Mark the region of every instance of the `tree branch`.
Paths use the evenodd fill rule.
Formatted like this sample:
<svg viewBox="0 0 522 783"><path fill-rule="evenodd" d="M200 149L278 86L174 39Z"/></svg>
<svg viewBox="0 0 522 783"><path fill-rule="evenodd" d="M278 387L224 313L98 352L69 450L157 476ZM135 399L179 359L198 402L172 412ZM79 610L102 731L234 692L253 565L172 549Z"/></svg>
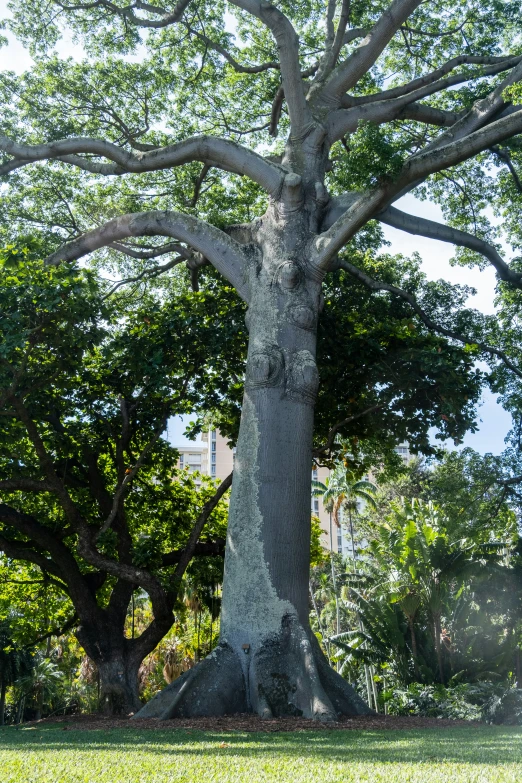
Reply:
<svg viewBox="0 0 522 783"><path fill-rule="evenodd" d="M204 34L194 29L187 24L186 27L188 32L200 39L210 48L216 51L223 56L236 72L248 74L256 74L264 72L268 70L280 70L280 63L275 61L270 61L254 66L246 66L239 62L222 46L218 43L214 41Z"/></svg>
<svg viewBox="0 0 522 783"><path fill-rule="evenodd" d="M133 467L126 470L122 480L117 488L113 498L112 508L108 516L102 524L96 536L96 541L109 529L116 517L120 508L120 502L127 487L132 480L137 474L145 459L165 429L168 417L169 415L165 416L153 437L146 445L138 457Z"/></svg>
<svg viewBox="0 0 522 783"><path fill-rule="evenodd" d="M289 113L293 136L301 136L313 123L313 117L305 98L299 60L299 39L293 26L287 17L278 9L265 0L230 0L233 5L248 12L266 25L271 32L277 44L280 64L282 81Z"/></svg>
<svg viewBox="0 0 522 783"><path fill-rule="evenodd" d="M344 419L334 425L329 432L327 440L324 446L320 448L314 449L312 453L314 457L319 457L330 451L335 441L336 435L341 428L352 422L383 408L383 404L376 404L360 412Z"/></svg>
<svg viewBox="0 0 522 783"><path fill-rule="evenodd" d="M434 83L440 84L436 91L470 80L497 74L514 67L522 60L521 56L496 57L486 56L460 55L451 59L437 69L400 86L363 96L343 96L342 105L346 108L359 105L398 98ZM443 78L458 66L471 64L492 66L477 74L459 74L453 77L459 81L449 82Z"/></svg>
<svg viewBox="0 0 522 783"><path fill-rule="evenodd" d="M167 211L152 211L125 215L117 218L71 242L54 253L47 259L47 263L55 265L63 261L71 261L76 260L98 249L131 236L170 236L190 245L201 254L233 285L244 300L248 301L249 295L245 272L250 258L241 245L217 228L193 216Z"/></svg>
<svg viewBox="0 0 522 783"><path fill-rule="evenodd" d="M164 264L160 265L144 270L136 276L123 279L117 282L103 297L104 300L110 297L121 287L130 283L138 282L144 279L151 279L160 275L179 264L185 261L185 258L178 257Z"/></svg>
<svg viewBox="0 0 522 783"><path fill-rule="evenodd" d="M418 303L413 295L396 286L375 280L354 265L344 260L340 260L338 265L373 291L387 291L402 299L408 303L423 322L428 328L441 334L464 344L475 345L482 351L498 358L518 377L522 379L522 371L514 365L504 352L483 342L449 329L433 321Z"/></svg>
<svg viewBox="0 0 522 783"><path fill-rule="evenodd" d="M50 482L40 481L28 478L19 478L15 479L12 479L0 481L0 492L10 492L14 491L33 492L39 493L44 492L54 492L54 486Z"/></svg>
<svg viewBox="0 0 522 783"><path fill-rule="evenodd" d="M187 139L179 143L141 153L132 153L110 142L99 139L79 137L59 140L37 145L18 144L5 136L0 136L0 150L15 158L0 167L0 175L5 175L15 168L42 160L58 160L98 174L109 175L119 175L163 170L199 160L204 164L251 178L270 194L277 191L286 173L284 169L234 141L204 135ZM80 154L88 154L110 159L113 164L105 164L80 157Z"/></svg>
<svg viewBox="0 0 522 783"><path fill-rule="evenodd" d="M333 72L322 92L322 100L329 103L338 103L344 93L353 87L366 72L370 69L394 35L422 2L422 0L394 0L382 15L356 50L342 63Z"/></svg>
<svg viewBox="0 0 522 783"><path fill-rule="evenodd" d="M169 12L165 9L146 3L141 0L137 0L131 5L122 7L117 5L109 0L93 0L93 2L70 4L63 3L58 0L52 0L57 6L66 11L91 10L100 8L110 10L113 15L122 17L124 21L137 27L159 29L166 27L179 21L188 6L192 0L179 0L172 12ZM150 19L138 17L134 12L134 8L159 15L160 19Z"/></svg>
<svg viewBox="0 0 522 783"><path fill-rule="evenodd" d="M411 103L399 111L396 116L396 120L411 120L422 123L443 127L450 127L462 117L463 112L453 112L439 109L426 104Z"/></svg>
<svg viewBox="0 0 522 783"><path fill-rule="evenodd" d="M176 586L178 585L196 549L197 544L202 531L210 515L216 507L223 496L232 484L233 473L230 473L221 483L213 496L204 505L194 525L187 543L179 558L174 574L173 579Z"/></svg>
<svg viewBox="0 0 522 783"><path fill-rule="evenodd" d="M41 552L37 552L34 548L24 545L26 542L13 541L0 534L0 550L4 552L9 558L26 562L30 562L60 579L63 579L63 575L58 566ZM7 518L3 512L6 507L0 503L0 521L9 524L11 523L6 521Z"/></svg>
<svg viewBox="0 0 522 783"><path fill-rule="evenodd" d="M198 556L223 556L225 549L225 539L216 539L215 541L203 542L197 542L193 552L193 557ZM162 565L165 567L178 564L185 551L186 550L180 549L163 555L162 560Z"/></svg>
<svg viewBox="0 0 522 783"><path fill-rule="evenodd" d="M491 146L522 132L522 110L518 110L464 137L440 147L429 149L410 157L395 180L374 190L363 193L353 201L344 214L325 232L315 239L315 265L319 270L326 271L338 252L368 220L374 217L396 197L403 194L412 184L423 180L431 174L462 162L487 149Z"/></svg>
<svg viewBox="0 0 522 783"><path fill-rule="evenodd" d="M396 97L385 99L381 97L373 102L356 103L350 108L331 112L327 120L328 135L332 141L341 138L347 133L355 132L360 121L368 121L378 123L388 122L408 115L408 109L412 108L415 102L427 97L432 94L448 88L470 78L459 74L436 81L432 81ZM455 115L455 122L450 124L451 129L431 143L427 149L431 149L441 145L446 141L455 140L479 128L503 105L502 93L504 89L521 75L522 58L515 58L509 67L515 70L486 98L476 102L471 111L465 111ZM476 115L481 120L470 125L470 118ZM415 111L419 114L424 107L418 106ZM491 70L499 70L500 66L494 66ZM352 103L352 99L348 98L345 102ZM448 116L442 124L447 125ZM507 70L505 64L501 70ZM490 74L484 73L481 76Z"/></svg>
<svg viewBox="0 0 522 783"><path fill-rule="evenodd" d="M13 397L12 402L19 418L26 430L28 437L34 448L43 473L46 477L47 481L53 488L53 493L57 498L69 521L76 532L86 525L66 489L56 473L53 461L46 448L38 429L29 412L20 398Z"/></svg>
<svg viewBox="0 0 522 783"><path fill-rule="evenodd" d="M405 232L465 247L484 256L494 267L501 279L511 283L518 287L522 287L522 274L512 270L500 255L494 246L483 240L464 231L433 221L406 213L394 207L389 207L375 216L377 220ZM358 196L354 194L346 194L344 198L339 197L333 201L323 223L324 229L336 221L336 216L342 214Z"/></svg>
<svg viewBox="0 0 522 783"><path fill-rule="evenodd" d="M38 637L28 644L25 645L25 649L29 649L53 636L58 637L63 635L78 623L78 616L75 612L70 619L66 621L63 625L54 628L50 630L43 635Z"/></svg>
<svg viewBox="0 0 522 783"><path fill-rule="evenodd" d="M522 274L513 271L500 255L494 246L483 240L466 232L433 221L408 214L394 207L389 207L375 217L380 221L409 233L454 244L458 246L465 247L484 256L496 270L501 279L522 288Z"/></svg>
<svg viewBox="0 0 522 783"><path fill-rule="evenodd" d="M136 259L153 259L163 255L175 252L183 258L179 260L187 260L191 255L190 251L178 243L174 242L170 242L156 248L141 248L140 246L124 244L125 243L114 242L109 247Z"/></svg>
<svg viewBox="0 0 522 783"><path fill-rule="evenodd" d="M497 146L492 146L491 150L497 157L505 163L513 179L516 188L518 193L522 193L522 182L511 159L510 153L508 149L503 149Z"/></svg>

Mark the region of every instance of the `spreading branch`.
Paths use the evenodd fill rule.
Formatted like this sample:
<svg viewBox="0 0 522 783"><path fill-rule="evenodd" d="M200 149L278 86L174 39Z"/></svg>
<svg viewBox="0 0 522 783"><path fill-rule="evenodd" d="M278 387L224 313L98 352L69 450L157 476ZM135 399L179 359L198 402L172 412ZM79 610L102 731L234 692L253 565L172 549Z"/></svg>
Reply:
<svg viewBox="0 0 522 783"><path fill-rule="evenodd" d="M461 247L465 247L485 257L492 265L501 279L518 287L522 286L522 274L512 270L502 257L494 246L484 240L469 233L428 219L415 216L393 207L389 207L375 216L381 222L408 233L453 244ZM333 200L323 225L325 229L334 222L337 216L343 213L358 196L355 194L346 194Z"/></svg>
<svg viewBox="0 0 522 783"><path fill-rule="evenodd" d="M231 0L232 4L239 8L248 12L265 24L272 34L277 44L280 64L282 82L289 113L293 136L301 136L313 123L313 117L305 97L299 59L299 41L296 31L287 17L277 8L264 0Z"/></svg>
<svg viewBox="0 0 522 783"><path fill-rule="evenodd" d="M165 430L168 414L162 420L153 437L146 445L139 455L134 465L126 470L122 479L114 494L111 511L100 527L96 537L98 539L110 528L116 517L120 509L120 505L124 495L125 491L137 474L151 450Z"/></svg>
<svg viewBox="0 0 522 783"><path fill-rule="evenodd" d="M104 300L109 298L120 288L125 285L142 281L144 279L149 280L159 276L174 267L185 261L185 259L181 257L177 257L172 260L162 265L158 265L144 270L137 275L119 280L103 297Z"/></svg>
<svg viewBox="0 0 522 783"><path fill-rule="evenodd" d="M53 484L47 481L43 481L27 478L17 478L0 481L0 492L17 492L15 491L42 493L45 492L53 492Z"/></svg>
<svg viewBox="0 0 522 783"><path fill-rule="evenodd" d="M232 485L233 474L231 472L221 483L214 494L204 505L195 523L185 547L179 558L173 577L173 580L176 586L181 579L190 561L194 554L199 538L206 523L210 515L214 510L225 493Z"/></svg>
<svg viewBox="0 0 522 783"><path fill-rule="evenodd" d="M25 649L30 649L52 637L61 637L69 630L77 625L79 619L76 611L66 622L59 626L51 629L44 634L34 639L29 643L25 645Z"/></svg>
<svg viewBox="0 0 522 783"><path fill-rule="evenodd" d="M42 160L58 160L93 173L111 176L164 170L192 162L199 161L207 165L248 177L265 189L269 195L280 187L285 175L284 169L234 141L203 135L187 139L179 143L144 152L130 152L110 142L99 139L79 137L64 139L36 145L19 144L5 136L0 136L0 150L12 156L13 160L0 166L0 175L4 175L17 168ZM82 157L80 155L92 155L110 160L110 164Z"/></svg>
<svg viewBox="0 0 522 783"><path fill-rule="evenodd" d="M119 6L109 0L93 0L93 2L77 3L72 4L64 3L59 0L53 0L54 4L65 11L84 11L100 9L105 9L115 16L120 16L124 22L137 27L157 29L164 28L180 21L184 12L192 0L179 0L174 9L170 12L163 8L138 0L127 6ZM135 9L144 11L159 17L154 19L136 16Z"/></svg>
<svg viewBox="0 0 522 783"><path fill-rule="evenodd" d="M436 92L467 81L497 74L514 67L522 60L522 56L511 56L501 57L470 55L459 55L449 60L442 66L435 70L402 85L375 93L361 96L343 96L341 103L346 108L359 105L397 98L412 93L421 88L429 86L435 83L438 85ZM476 65L489 66L474 74L467 73L455 75L455 81L449 81L444 79L450 72L463 65Z"/></svg>
<svg viewBox="0 0 522 783"><path fill-rule="evenodd" d="M124 215L108 222L101 227L88 232L76 240L62 247L47 259L47 263L53 265L78 259L94 251L130 237L147 236L170 236L191 246L200 253L233 285L244 300L248 300L248 289L245 279L245 271L250 258L242 246L219 229L195 217L168 211L152 211Z"/></svg>
<svg viewBox="0 0 522 783"><path fill-rule="evenodd" d="M484 256L492 265L501 279L511 283L518 287L522 287L522 274L512 270L500 255L494 246L483 240L466 232L433 221L408 214L394 207L390 207L377 215L378 220L391 226L409 233L454 244L458 246L465 247Z"/></svg>
<svg viewBox="0 0 522 783"><path fill-rule="evenodd" d="M326 271L339 251L369 219L374 217L392 201L407 190L412 184L423 180L430 175L466 160L496 144L522 132L522 110L517 110L464 137L440 147L419 153L410 157L395 180L372 191L365 192L350 205L344 214L326 231L315 240L315 263L318 269Z"/></svg>
<svg viewBox="0 0 522 783"><path fill-rule="evenodd" d="M332 142L348 133L354 132L361 121L373 122L379 124L401 118L408 118L408 109L412 108L418 101L469 79L469 77L459 74L435 81L429 81L416 87L415 89L393 97L383 98L381 93L374 102L357 102L353 99L346 99L346 103L353 104L350 108L330 112L327 125L329 138ZM502 95L505 88L519 79L522 75L522 58L518 57L506 63L486 69L479 75L484 76L504 70L513 69L508 77L484 99L478 100L469 112L464 111L455 116L455 122L451 124L451 129L431 143L427 149L431 149L456 140L480 128L505 105ZM424 107L417 105L417 118ZM446 121L438 124L448 125ZM395 92L391 89L388 93Z"/></svg>
<svg viewBox="0 0 522 783"><path fill-rule="evenodd" d="M205 557L210 556L223 557L225 550L225 539L219 538L213 541L197 541L191 557ZM185 556L185 549L181 549L170 552L162 556L162 565L165 567L174 565L180 562L181 558Z"/></svg>
<svg viewBox="0 0 522 783"><path fill-rule="evenodd" d="M336 423L330 430L325 444L321 447L313 450L313 457L320 457L325 454L329 453L335 441L336 436L339 430L345 426L378 410L383 408L383 404L376 404L356 414L350 416Z"/></svg>

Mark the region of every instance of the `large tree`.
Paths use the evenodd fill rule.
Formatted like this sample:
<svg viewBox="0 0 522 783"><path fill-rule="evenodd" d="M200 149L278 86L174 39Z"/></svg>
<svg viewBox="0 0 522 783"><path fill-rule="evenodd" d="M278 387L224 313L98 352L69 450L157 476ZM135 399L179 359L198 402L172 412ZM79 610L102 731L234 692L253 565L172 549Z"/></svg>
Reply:
<svg viewBox="0 0 522 783"><path fill-rule="evenodd" d="M137 675L141 663L172 627L176 602L182 596L182 579L194 555L216 557L222 565L226 510L218 505L231 482L231 475L217 486L207 479L198 489L192 477L176 468L178 453L162 436L169 416L192 408L204 393L205 386L225 383L230 365L221 360L221 378L205 360L215 329L205 326L206 296L189 296L189 312L199 313L201 342L185 332L184 294L162 304L148 300L129 318L112 308L109 320L100 289L91 275L64 267L52 269L10 251L0 272L0 550L11 563L28 566L28 575L13 581L26 581L27 601L31 583L42 589L39 624L33 615L30 642L71 630L100 672L101 706L107 713L136 711L140 706ZM126 634L128 607L136 591L149 594L153 619L141 633ZM207 563L207 569L217 581L223 569ZM27 628L21 627L18 634L27 643Z"/></svg>
<svg viewBox="0 0 522 783"><path fill-rule="evenodd" d="M491 158L515 172L522 112L513 102L522 74L519 3L382 0L365 4L340 1L271 4L262 0L232 0L228 3L186 0L161 6L141 2L26 0L12 3L12 29L30 45L38 63L33 73L20 80L8 75L2 81L5 105L2 174L12 176L12 195L6 197L3 216L47 226L46 241L70 240L49 255L50 265L72 262L102 248L150 258L173 249L150 237L175 239L195 275L199 266L208 262L234 287L247 306L248 350L245 387L229 517L220 646L208 659L145 707L143 715L200 714L252 709L262 715L297 714L326 719L366 709L347 684L330 669L308 625L308 566L310 535L310 487L314 410L319 381L316 359L316 329L330 283L339 268L371 291L387 291L405 302L425 326L467 346L470 357L488 349L476 330L455 329L436 296L423 307L409 290L373 276L361 245L375 220L464 248L463 261L482 256L511 287L520 288L521 273L500 256L490 227L459 202L462 175L477 187ZM392 205L413 188L443 200L455 225L442 225L404 213ZM57 41L64 23L84 46L88 58L77 65L44 55ZM372 410L354 407L335 431ZM518 372L499 346L489 352ZM110 184L123 178L136 184ZM495 168L488 185L495 190ZM471 329L469 317L459 325Z"/></svg>

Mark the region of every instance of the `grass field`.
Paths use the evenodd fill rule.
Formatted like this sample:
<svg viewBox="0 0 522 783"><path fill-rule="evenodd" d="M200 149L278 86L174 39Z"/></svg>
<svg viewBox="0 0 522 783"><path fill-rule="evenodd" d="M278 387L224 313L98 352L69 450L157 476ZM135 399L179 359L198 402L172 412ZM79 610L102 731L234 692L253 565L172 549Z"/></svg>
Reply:
<svg viewBox="0 0 522 783"><path fill-rule="evenodd" d="M7 783L261 783L267 781L281 783L352 783L364 781L378 783L522 783L522 728L498 727L411 730L407 731L325 731L266 733L218 732L189 730L153 731L130 729L99 731L63 730L63 726L55 724L40 728L0 728L0 782Z"/></svg>

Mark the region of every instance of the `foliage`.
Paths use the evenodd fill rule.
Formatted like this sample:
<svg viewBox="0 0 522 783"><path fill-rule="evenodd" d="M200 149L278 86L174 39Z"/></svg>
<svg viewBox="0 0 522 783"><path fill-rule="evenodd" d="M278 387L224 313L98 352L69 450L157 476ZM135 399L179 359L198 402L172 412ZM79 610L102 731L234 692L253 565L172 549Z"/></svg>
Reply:
<svg viewBox="0 0 522 783"><path fill-rule="evenodd" d="M17 615L17 640L29 645L37 638L73 626L84 632L81 641L91 658L119 632L122 645L128 604L138 585L152 594L153 611L148 624L129 644L144 658L172 625L172 612L183 572L172 578L202 505L216 495L215 482L177 470L177 452L162 436L168 418L217 400L227 387L236 354L220 355L221 336L215 332L215 299L187 290L187 285L171 286L171 297L145 297L136 311L107 310L104 297L107 285L85 269L43 266L30 250L17 253L11 248L0 271L0 494L0 547L8 558L0 561L3 583L0 598L0 611ZM192 566L194 580L201 585L220 581L226 506L209 507L210 519L198 537L207 565ZM198 340L187 331L187 319L199 317Z"/></svg>
<svg viewBox="0 0 522 783"><path fill-rule="evenodd" d="M454 687L446 687L439 685L423 685L416 683L410 684L407 689L396 689L384 692L383 699L389 715L417 715L464 720L480 720L487 723L511 725L522 725L522 690L511 687L501 682L487 682L463 683Z"/></svg>
<svg viewBox="0 0 522 783"><path fill-rule="evenodd" d="M317 569L311 577L318 614L312 612L310 619L333 663L367 696L369 673L382 709L386 693L394 693L395 704L415 693L432 700L432 695L445 692L441 681L455 689L455 716L458 711L460 684L464 690L491 679L497 689L489 694L492 710L495 699L501 699L502 684L509 676L520 682L521 587L516 513L502 489L506 466L501 458L481 457L470 450L446 453L442 459L428 467L414 459L399 478L382 486L357 522L366 546L358 563L336 556L335 581L327 568ZM336 627L336 609L340 618L340 632ZM465 717L467 707L463 706L460 714Z"/></svg>

